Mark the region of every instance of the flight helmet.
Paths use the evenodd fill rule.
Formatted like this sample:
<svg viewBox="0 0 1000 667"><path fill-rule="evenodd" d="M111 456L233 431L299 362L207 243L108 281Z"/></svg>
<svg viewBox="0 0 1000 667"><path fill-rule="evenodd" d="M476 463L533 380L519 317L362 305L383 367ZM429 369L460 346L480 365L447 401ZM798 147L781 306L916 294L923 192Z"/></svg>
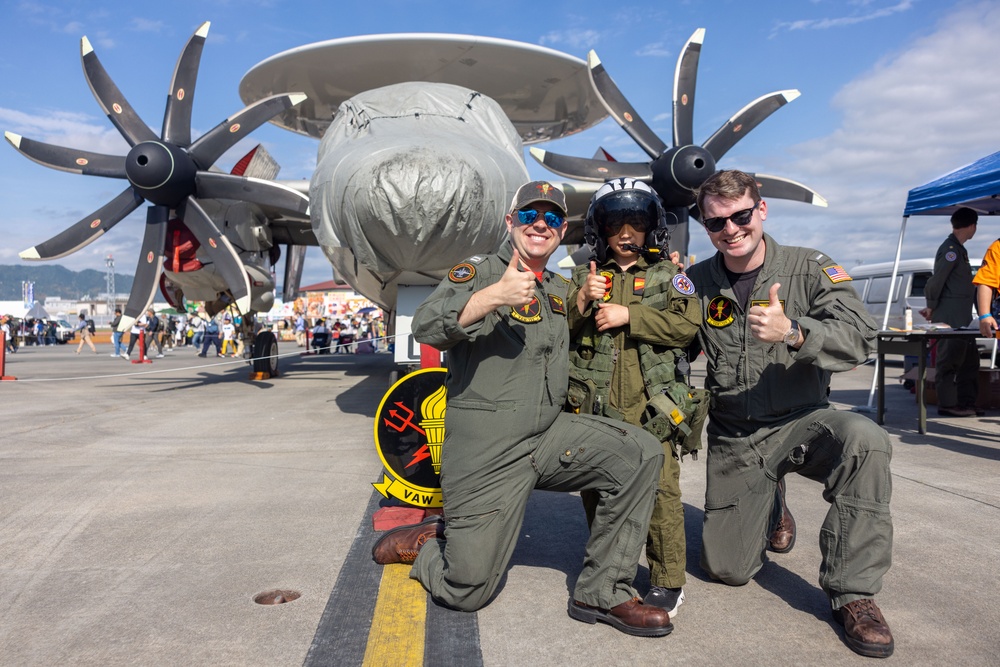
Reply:
<svg viewBox="0 0 1000 667"><path fill-rule="evenodd" d="M586 217L584 227L584 240L591 249L593 258L599 263L603 263L607 257L607 238L617 233L623 224L628 223L637 229L641 226L646 235L645 245L639 250L648 257L666 258L669 236L666 213L657 194L645 182L630 178L618 178L605 183L593 196Z"/></svg>

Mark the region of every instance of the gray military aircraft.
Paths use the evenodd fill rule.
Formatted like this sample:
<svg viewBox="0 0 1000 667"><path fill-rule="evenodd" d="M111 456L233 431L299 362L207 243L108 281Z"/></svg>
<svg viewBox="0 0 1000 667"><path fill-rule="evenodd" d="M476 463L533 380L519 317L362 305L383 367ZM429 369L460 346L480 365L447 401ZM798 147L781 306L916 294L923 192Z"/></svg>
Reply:
<svg viewBox="0 0 1000 667"><path fill-rule="evenodd" d="M319 244L342 280L388 311L397 337L408 331L408 315L450 268L473 253L493 251L506 235L503 219L516 188L528 178L522 146L553 140L592 127L611 113L650 155L651 163L624 163L563 157L532 148L532 154L551 170L580 180L556 183L566 191L572 218L566 243L580 242L588 199L601 181L624 174L650 181L685 230L694 189L715 169L715 162L740 137L798 92L784 91L752 102L700 148L690 138L695 75L703 30L696 32L680 55L674 89L674 147L667 148L633 110L592 52L589 63L552 49L495 38L441 34L392 34L336 39L287 50L252 67L238 86L246 107L196 139L191 136L191 111L201 54L209 26L207 22L194 33L178 57L159 136L141 120L101 64L86 37L80 42L84 72L96 100L132 148L124 158L53 146L5 132L6 139L24 155L45 166L71 172L126 180L129 186L112 201L45 242L20 253L24 259L57 259L92 243L144 202L149 202L141 254L122 326L127 328L152 300L158 283L171 303L201 299L213 313L232 304L243 313L267 311L274 300L273 268L286 245L284 298L296 296L306 246ZM258 146L227 175L213 165L222 154L257 127L266 122L321 140L312 182L275 180L278 165ZM792 181L757 175L767 195L826 205L812 190ZM276 341L266 332L252 348L256 358L275 352ZM396 345L398 362L418 358L411 345Z"/></svg>

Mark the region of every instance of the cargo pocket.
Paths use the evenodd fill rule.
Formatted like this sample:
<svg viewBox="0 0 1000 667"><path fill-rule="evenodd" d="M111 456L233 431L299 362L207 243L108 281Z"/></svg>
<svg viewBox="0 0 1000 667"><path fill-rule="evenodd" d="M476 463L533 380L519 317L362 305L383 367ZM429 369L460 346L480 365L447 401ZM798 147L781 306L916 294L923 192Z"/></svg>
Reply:
<svg viewBox="0 0 1000 667"><path fill-rule="evenodd" d="M576 378L571 375L568 382L566 406L564 411L575 414L594 414L594 398L596 394L596 384L591 380L585 380Z"/></svg>
<svg viewBox="0 0 1000 667"><path fill-rule="evenodd" d="M479 586L485 584L498 575L501 565L500 560L506 551L506 546L502 543L504 539L503 512L498 509L486 513L461 516L449 516L447 522L447 537L446 554L448 566L447 579L454 584L469 586Z"/></svg>
<svg viewBox="0 0 1000 667"><path fill-rule="evenodd" d="M714 506L706 502L703 532L702 567L713 577L730 584L738 585L744 583L748 580L743 562L746 552L743 540L742 517L737 502Z"/></svg>

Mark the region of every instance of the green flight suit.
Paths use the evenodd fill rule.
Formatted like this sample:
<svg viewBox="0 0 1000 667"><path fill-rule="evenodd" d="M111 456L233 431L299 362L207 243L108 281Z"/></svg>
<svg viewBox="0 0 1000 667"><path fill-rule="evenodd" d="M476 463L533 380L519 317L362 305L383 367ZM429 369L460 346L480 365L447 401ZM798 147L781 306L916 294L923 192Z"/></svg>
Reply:
<svg viewBox="0 0 1000 667"><path fill-rule="evenodd" d="M632 586L653 507L655 483L663 462L663 450L655 438L639 428L608 419L563 413L568 381L568 332L565 300L566 280L545 270L536 286L535 300L525 308L502 308L463 329L457 317L473 293L499 280L512 257L511 246L505 243L497 255L476 256L457 266L416 311L412 325L415 339L448 353L446 429L440 476L446 521L445 539L424 545L410 572L438 602L470 612L486 605L502 577L514 549L529 496L534 488L558 491L595 490L602 497L573 596L575 600L607 610L638 595Z"/></svg>
<svg viewBox="0 0 1000 667"><path fill-rule="evenodd" d="M611 277L611 287L603 302L629 307L629 324L606 332L612 339L613 367L608 401L602 408L604 416L618 416L629 424L641 425L644 421L646 405L649 397L647 381L640 370L639 342L655 345L658 352L670 356L669 363L673 366L675 349L685 349L696 336L701 319L700 303L687 281L672 282L679 271L671 262L661 262L652 271L650 263L642 256L628 270L622 271L615 260L609 257L597 270ZM664 461L646 543L651 585L669 588L681 588L686 581L686 544L683 507L679 483L680 467L676 443L669 439L662 442ZM575 269L567 303L570 335L576 345L583 336L590 337L597 335L594 319L595 306L592 302L582 315L577 308L577 296L589 272L589 263ZM642 303L647 281L655 272L661 274L665 291L658 301L666 303L661 310ZM585 491L581 494L588 521L592 522L599 498L596 493Z"/></svg>
<svg viewBox="0 0 1000 667"><path fill-rule="evenodd" d="M696 340L708 359L706 387L712 394L708 426L707 482L703 534L702 567L712 576L734 586L745 584L762 568L768 536L781 513L774 503L777 481L792 471L824 484L823 498L832 504L820 531L821 566L819 582L835 609L854 600L873 597L881 588L882 577L891 565L892 525L889 507L891 496L891 445L885 431L863 414L833 410L828 401L831 372L850 370L865 360L873 349L877 328L858 297L845 270L824 254L808 248L784 247L765 234L766 256L746 306L737 302L719 253L687 271L701 299L705 318ZM755 303L767 304L772 284L781 283L778 295L788 318L797 320L806 340L798 351L782 343L766 343L751 336L745 310Z"/></svg>
<svg viewBox="0 0 1000 667"><path fill-rule="evenodd" d="M927 306L932 309L932 321L947 324L954 328L968 327L972 319L972 309L975 298L975 288L972 282L973 276L967 250L954 234L950 234L938 250L935 258L934 271L924 290ZM939 339L936 348L936 369L935 380L939 408L970 407L975 405L978 395L978 374L980 359L976 340L972 338Z"/></svg>

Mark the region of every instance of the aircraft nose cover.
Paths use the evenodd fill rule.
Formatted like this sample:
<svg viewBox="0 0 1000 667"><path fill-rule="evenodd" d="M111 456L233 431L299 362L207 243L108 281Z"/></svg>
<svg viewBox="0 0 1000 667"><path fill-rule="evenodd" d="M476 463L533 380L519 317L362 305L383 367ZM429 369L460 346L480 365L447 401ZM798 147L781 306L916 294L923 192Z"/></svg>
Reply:
<svg viewBox="0 0 1000 667"><path fill-rule="evenodd" d="M313 230L322 246L351 248L359 263L378 274L407 270L426 272L445 271L471 254L494 251L507 236L503 219L516 188L528 180L519 136L494 100L457 85L422 83L399 84L369 91L343 102L322 140L310 191Z"/></svg>

